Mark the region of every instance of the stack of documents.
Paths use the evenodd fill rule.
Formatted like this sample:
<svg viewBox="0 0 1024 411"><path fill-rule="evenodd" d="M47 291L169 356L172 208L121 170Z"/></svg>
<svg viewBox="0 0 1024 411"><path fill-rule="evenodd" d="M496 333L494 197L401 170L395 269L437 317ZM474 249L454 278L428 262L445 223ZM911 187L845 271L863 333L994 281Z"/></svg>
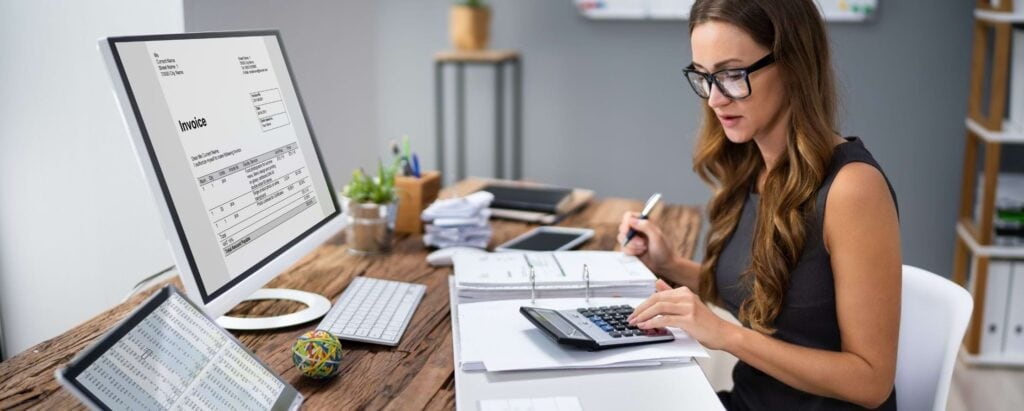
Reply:
<svg viewBox="0 0 1024 411"><path fill-rule="evenodd" d="M657 366L667 364L688 362L693 357L708 357L707 353L701 345L680 329L668 328L677 338L672 342L642 345L591 352L556 344L519 312L520 306L534 306L555 309L569 309L588 306L628 304L636 307L643 299L636 298L592 298L588 304L582 297L565 299L521 300L507 300L457 304L457 323L453 328L458 333L455 337L458 366L465 371L500 371Z"/></svg>
<svg viewBox="0 0 1024 411"><path fill-rule="evenodd" d="M421 213L422 220L426 223L424 241L425 245L441 248L465 246L485 249L492 235L492 229L489 221L491 214L488 208L494 198L492 194L485 192L476 192L465 197L437 200Z"/></svg>
<svg viewBox="0 0 1024 411"><path fill-rule="evenodd" d="M638 258L617 252L603 251L564 251L560 252L538 252L473 254L463 253L453 256L456 292L461 301L481 301L535 298L539 299L580 297L603 297L624 297L647 298L654 292L656 277ZM584 277L584 264L589 270L589 283ZM531 283L529 275L532 267L535 277L535 283Z"/></svg>

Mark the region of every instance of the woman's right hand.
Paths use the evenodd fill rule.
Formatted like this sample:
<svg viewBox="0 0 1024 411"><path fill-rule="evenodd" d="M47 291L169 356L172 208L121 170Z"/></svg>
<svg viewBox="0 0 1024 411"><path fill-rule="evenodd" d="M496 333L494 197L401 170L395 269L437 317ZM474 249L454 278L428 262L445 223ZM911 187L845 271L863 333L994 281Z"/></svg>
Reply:
<svg viewBox="0 0 1024 411"><path fill-rule="evenodd" d="M646 219L639 219L639 212L626 212L619 227L618 243L621 244L630 228L636 230L636 235L623 248L624 254L637 256L646 266L659 275L665 275L672 271L676 256L674 252L667 243L658 227Z"/></svg>

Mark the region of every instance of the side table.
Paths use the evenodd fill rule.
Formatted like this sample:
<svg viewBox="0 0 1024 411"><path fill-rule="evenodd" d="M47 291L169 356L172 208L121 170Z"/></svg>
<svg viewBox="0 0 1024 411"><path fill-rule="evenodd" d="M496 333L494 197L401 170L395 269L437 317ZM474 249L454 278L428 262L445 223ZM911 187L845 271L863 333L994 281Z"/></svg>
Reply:
<svg viewBox="0 0 1024 411"><path fill-rule="evenodd" d="M481 51L445 51L435 54L435 96L437 168L444 174L445 166L444 66L449 63L455 66L455 142L456 162L455 181L461 181L466 177L465 94L464 75L465 65L487 65L495 68L494 85L495 150L494 165L494 177L499 178L521 179L522 173L522 145L521 130L522 70L520 52L513 50L485 50ZM505 66L512 67L511 172L509 177L505 172L505 82Z"/></svg>

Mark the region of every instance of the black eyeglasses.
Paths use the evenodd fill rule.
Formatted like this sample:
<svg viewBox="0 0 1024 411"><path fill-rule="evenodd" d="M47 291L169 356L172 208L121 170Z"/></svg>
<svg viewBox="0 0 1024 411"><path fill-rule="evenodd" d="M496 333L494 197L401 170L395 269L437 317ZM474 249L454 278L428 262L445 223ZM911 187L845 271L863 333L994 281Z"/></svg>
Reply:
<svg viewBox="0 0 1024 411"><path fill-rule="evenodd" d="M749 75L754 72L775 62L774 57L771 53L746 68L727 69L712 73L705 73L697 71L693 65L684 68L683 72L692 88L698 96L704 99L709 99L712 85L716 85L722 94L733 100L747 98L751 93Z"/></svg>

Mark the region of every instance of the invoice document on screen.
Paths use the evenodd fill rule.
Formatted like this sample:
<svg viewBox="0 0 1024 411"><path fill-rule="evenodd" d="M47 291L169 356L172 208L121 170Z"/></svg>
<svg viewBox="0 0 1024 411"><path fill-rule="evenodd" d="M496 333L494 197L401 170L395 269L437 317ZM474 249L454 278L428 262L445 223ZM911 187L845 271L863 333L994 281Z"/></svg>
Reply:
<svg viewBox="0 0 1024 411"><path fill-rule="evenodd" d="M194 250L218 254L198 257L200 267L204 267L204 261L222 261L224 275L211 282L213 288L251 267L298 236L335 211L318 164L307 127L278 44L273 36L261 37L226 38L208 42L159 41L146 43L146 54L159 87L158 91L145 89L146 82L139 82L135 93L161 93L166 107L154 102L142 107L143 114L172 124L146 124L174 196L182 195L182 186L187 184L201 201L177 201L184 206L177 209L190 243L199 244ZM202 203L203 209L194 209L189 205ZM199 247L206 244L215 245L216 249Z"/></svg>

